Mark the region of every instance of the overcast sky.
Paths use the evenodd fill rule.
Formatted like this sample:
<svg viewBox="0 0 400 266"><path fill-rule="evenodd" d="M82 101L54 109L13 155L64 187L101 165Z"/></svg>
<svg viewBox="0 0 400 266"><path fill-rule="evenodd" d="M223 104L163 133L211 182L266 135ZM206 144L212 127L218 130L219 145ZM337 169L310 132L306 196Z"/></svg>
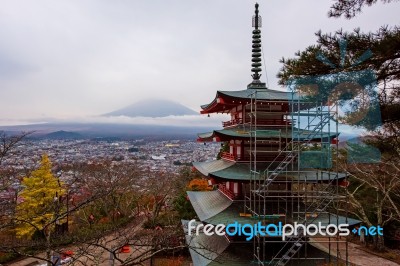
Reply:
<svg viewBox="0 0 400 266"><path fill-rule="evenodd" d="M200 105L209 103L215 95L216 90L242 90L250 82L251 46L251 18L254 12L254 1L234 0L91 0L0 0L0 118L2 124L17 120L45 120L49 118L72 118L93 116L115 110L143 99L155 97L177 101L197 111ZM376 30L383 24L391 25L400 24L400 2L383 5L379 4L364 9L362 14L352 20L327 18L327 13L333 2L326 0L271 0L260 2L260 14L263 20L262 39L270 88L278 90L276 75L280 67L279 58L292 57L295 52L315 43L315 31L331 32L341 28L349 31L359 26L363 31ZM263 67L262 77L265 81L266 75Z"/></svg>

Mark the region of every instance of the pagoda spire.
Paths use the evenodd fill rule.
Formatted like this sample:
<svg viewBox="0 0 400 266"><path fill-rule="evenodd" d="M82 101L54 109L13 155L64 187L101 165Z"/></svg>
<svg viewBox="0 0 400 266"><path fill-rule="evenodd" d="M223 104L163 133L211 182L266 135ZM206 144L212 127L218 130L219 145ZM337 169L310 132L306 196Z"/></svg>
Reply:
<svg viewBox="0 0 400 266"><path fill-rule="evenodd" d="M262 66L261 61L261 30L258 28L261 28L262 24L262 19L260 15L259 16L259 11L258 9L259 5L257 2L255 5L255 14L252 19L252 25L254 29L252 32L253 33L252 38L252 66L251 70L253 73L251 76L253 77L253 81L248 86L248 88L252 87L261 88L265 88L265 84L260 81L261 74L259 73L262 71L261 66Z"/></svg>

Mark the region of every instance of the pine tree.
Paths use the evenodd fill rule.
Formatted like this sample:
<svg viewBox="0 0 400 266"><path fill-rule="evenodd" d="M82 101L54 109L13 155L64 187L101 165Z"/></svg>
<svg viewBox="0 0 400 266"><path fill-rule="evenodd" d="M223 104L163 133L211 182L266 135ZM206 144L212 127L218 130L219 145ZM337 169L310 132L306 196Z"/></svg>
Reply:
<svg viewBox="0 0 400 266"><path fill-rule="evenodd" d="M350 19L354 17L358 14L362 12L362 9L366 6L370 6L377 3L379 1L377 0L338 0L332 5L331 9L328 13L330 17L340 17L343 15L345 18ZM397 0L381 0L382 3L388 3L396 1Z"/></svg>
<svg viewBox="0 0 400 266"><path fill-rule="evenodd" d="M376 223L396 228L400 213L399 208L399 175L400 135L400 28L398 24L393 26L384 26L375 32L362 32L359 28L350 33L339 30L334 33L323 34L321 31L316 33L317 39L316 44L311 45L304 50L297 52L295 58L281 59L282 68L278 75L280 84L284 85L294 81L311 80L311 77L338 77L365 73L364 70L374 71L376 79L365 87L378 85L378 104L381 125L374 123L359 125L350 123L348 124L365 127L369 131L364 138L367 143L378 148L382 156L379 163L369 164L356 164L350 161L342 163L343 171L347 171L352 184L346 192L351 206L345 210L354 214L367 225ZM336 0L329 13L329 17L339 17L352 18L362 11L363 7L375 4L378 0ZM384 250L383 237L377 236L374 239L374 245L377 250ZM357 107L357 99L362 99L364 90L357 94L351 95L352 107ZM372 159L373 156L366 151L361 149L356 152L352 146L353 153ZM327 83L319 83L325 86L332 80L327 78ZM372 203L371 199L365 196L373 196L375 202ZM397 2L393 0L382 0L382 2ZM377 113L370 105L371 113ZM363 54L369 50L369 56ZM367 116L367 123L371 116ZM342 47L338 44L342 42ZM341 56L345 53L346 57Z"/></svg>
<svg viewBox="0 0 400 266"><path fill-rule="evenodd" d="M282 68L278 74L279 82L282 86L288 83L288 81L308 77L323 75L335 74L339 72L344 73L355 72L368 69L374 72L376 76L376 80L379 90L379 102L382 126L386 126L387 123L391 125L395 124L397 131L400 121L400 39L400 28L397 24L393 26L383 26L375 32L363 32L359 29L356 29L352 32L346 32L339 30L334 33L324 34L320 31L316 33L317 39L316 44L311 45L302 51L297 51L295 58L282 58L281 63L283 64ZM331 17L339 17L343 15L347 18L351 18L361 11L364 6L369 6L377 2L377 0L337 0L331 8L329 15ZM346 40L346 52L344 60L341 65L341 54L339 43L342 40ZM334 65L329 65L319 59L321 54ZM370 51L370 58L363 56L366 51ZM391 2L393 1L387 0L383 2Z"/></svg>

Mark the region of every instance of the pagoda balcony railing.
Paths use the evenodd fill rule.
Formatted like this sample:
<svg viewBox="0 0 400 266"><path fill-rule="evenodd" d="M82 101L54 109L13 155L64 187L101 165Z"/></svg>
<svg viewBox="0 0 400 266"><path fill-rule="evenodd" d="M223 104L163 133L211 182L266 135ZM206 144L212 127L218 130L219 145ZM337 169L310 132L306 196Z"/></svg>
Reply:
<svg viewBox="0 0 400 266"><path fill-rule="evenodd" d="M292 125L292 121L291 120L273 119L257 119L256 123L257 123L258 126L284 126L288 125L288 126ZM229 127L246 123L250 123L250 121L245 121L241 118L237 118L239 119L234 119L229 121L223 122L222 123L223 127Z"/></svg>
<svg viewBox="0 0 400 266"><path fill-rule="evenodd" d="M228 152L224 152L221 154L221 158L228 161L237 162L249 162L250 160L250 156L240 156L232 154ZM277 154L257 154L257 161L260 162L271 162L275 160L280 161L284 160L285 156L284 155L280 155L277 159ZM254 156L251 160L255 160Z"/></svg>
<svg viewBox="0 0 400 266"><path fill-rule="evenodd" d="M225 184L218 184L218 188L220 192L221 192L229 198L229 199L234 200L236 197L234 193L235 192L233 192L226 188Z"/></svg>
<svg viewBox="0 0 400 266"><path fill-rule="evenodd" d="M240 160L240 156L235 156L235 155L228 152L222 152L221 157L223 159L230 161L236 161Z"/></svg>
<svg viewBox="0 0 400 266"><path fill-rule="evenodd" d="M236 125L241 124L243 123L243 119L241 118L236 118L238 119L229 120L231 121L222 122L223 127L227 127Z"/></svg>

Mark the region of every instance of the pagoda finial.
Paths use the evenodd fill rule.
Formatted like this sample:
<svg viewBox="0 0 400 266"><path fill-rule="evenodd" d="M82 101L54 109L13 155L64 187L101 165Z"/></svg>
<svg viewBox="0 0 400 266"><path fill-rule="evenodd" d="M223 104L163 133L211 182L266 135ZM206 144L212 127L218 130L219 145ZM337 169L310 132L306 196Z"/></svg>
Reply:
<svg viewBox="0 0 400 266"><path fill-rule="evenodd" d="M255 15L253 17L252 26L256 28L254 29L258 29L258 27L261 27L261 17L259 15L259 11L258 9L259 5L257 2L255 5Z"/></svg>
<svg viewBox="0 0 400 266"><path fill-rule="evenodd" d="M261 28L262 24L262 19L260 15L259 16L259 11L258 9L259 5L257 2L255 5L255 14L252 19L252 26L254 27L252 38L252 67L251 71L254 73L250 76L254 77L252 83L247 87L265 87L265 84L260 81L261 74L258 72L261 72L261 37L261 30L258 28Z"/></svg>

